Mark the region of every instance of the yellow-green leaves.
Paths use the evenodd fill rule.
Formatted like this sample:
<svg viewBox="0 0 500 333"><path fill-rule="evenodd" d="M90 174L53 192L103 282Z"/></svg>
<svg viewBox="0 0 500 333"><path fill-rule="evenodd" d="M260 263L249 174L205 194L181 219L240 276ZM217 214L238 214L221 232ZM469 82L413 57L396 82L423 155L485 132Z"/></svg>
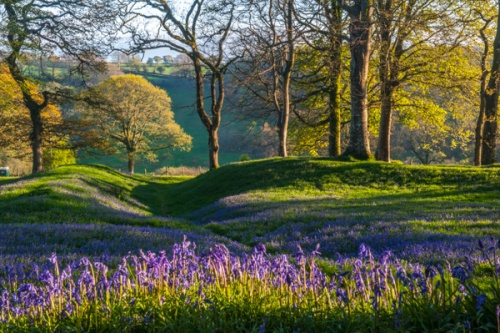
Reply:
<svg viewBox="0 0 500 333"><path fill-rule="evenodd" d="M85 96L84 114L92 125L89 131L93 131L112 146L116 146L120 150L126 152L133 160L138 153L147 159L154 161L157 157L157 151L174 148L189 150L191 146L191 139L174 120L174 115L171 109L171 99L165 91L153 85L141 76L130 75L114 76L104 81Z"/></svg>

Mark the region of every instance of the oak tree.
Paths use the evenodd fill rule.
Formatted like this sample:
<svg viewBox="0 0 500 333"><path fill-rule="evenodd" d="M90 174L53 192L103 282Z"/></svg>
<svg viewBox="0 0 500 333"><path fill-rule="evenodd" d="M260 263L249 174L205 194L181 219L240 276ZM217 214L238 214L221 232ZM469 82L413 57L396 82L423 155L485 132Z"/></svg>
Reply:
<svg viewBox="0 0 500 333"><path fill-rule="evenodd" d="M86 103L81 105L85 110L86 119L93 119L94 134L99 135L111 145L116 145L121 149L125 150L128 161L128 171L133 174L137 157L141 155L150 160L155 160L159 151L175 148L189 150L191 146L191 139L174 120L174 115L170 108L171 100L165 91L153 85L141 76L130 75L111 77L89 91L83 99Z"/></svg>

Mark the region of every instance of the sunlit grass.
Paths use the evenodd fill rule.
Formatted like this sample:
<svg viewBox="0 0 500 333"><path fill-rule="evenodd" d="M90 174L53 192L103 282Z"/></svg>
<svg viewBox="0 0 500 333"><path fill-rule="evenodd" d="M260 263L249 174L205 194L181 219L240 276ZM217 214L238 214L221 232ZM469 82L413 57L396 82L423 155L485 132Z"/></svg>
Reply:
<svg viewBox="0 0 500 333"><path fill-rule="evenodd" d="M496 282L497 258L487 263L477 241L500 236L500 168L481 168L446 166L413 167L379 163L350 163L325 159L289 158L236 163L195 177L152 177L140 175L131 176L100 166L69 166L23 179L0 179L0 267L11 267L16 270L15 289L34 263L41 266L53 252L57 252L62 267L85 256L116 269L127 252L138 254L139 249L159 252L181 241L184 235L198 244L198 254L207 254L218 243L224 243L232 253L242 255L258 244L265 244L270 260L284 254L291 262L300 247L310 253L318 244L321 257L316 259L321 270L330 276L351 270L361 244L369 245L376 259L389 250L407 270L437 266L449 269L445 278L450 294L442 301L443 294L420 298L416 292L402 304L401 330L395 327L399 314L394 307L402 280L380 311L374 311L370 298L353 298L353 307L348 311L323 293L306 297L296 310L289 301L295 296L263 286L248 302L249 281L204 287L203 293L211 300L193 308L200 289L196 286L179 293L167 288L149 290L124 289L127 295L115 294L103 304L109 309L100 314L94 311L104 305L88 301L75 315L60 317L61 308L45 312L46 317L8 317L12 330L25 330L35 321L41 331L53 332L58 327L81 330L168 331L257 331L315 331L459 331L496 329L495 308L498 302L489 289ZM449 267L469 265L472 286L455 282ZM486 306L478 313L478 289L488 296ZM353 296L357 287L355 281L350 280ZM172 296L162 302L159 294ZM430 318L423 322L418 319L424 315ZM465 302L455 306L458 297ZM0 276L7 277L5 269Z"/></svg>

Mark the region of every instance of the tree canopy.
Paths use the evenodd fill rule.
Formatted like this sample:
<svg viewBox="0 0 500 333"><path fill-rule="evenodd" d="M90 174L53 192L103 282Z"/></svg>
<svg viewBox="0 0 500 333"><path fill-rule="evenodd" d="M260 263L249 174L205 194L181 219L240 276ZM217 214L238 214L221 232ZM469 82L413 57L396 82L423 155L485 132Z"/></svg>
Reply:
<svg viewBox="0 0 500 333"><path fill-rule="evenodd" d="M106 80L85 94L84 101L81 105L85 110L85 115L90 121L94 128L94 133L101 136L110 146L114 146L126 153L128 161L128 171L134 174L135 162L138 155L150 160L155 160L160 151L176 148L185 150L189 150L191 146L191 139L174 120L174 115L171 109L171 99L165 91L153 85L141 76L133 75L125 75L123 76L114 76Z"/></svg>

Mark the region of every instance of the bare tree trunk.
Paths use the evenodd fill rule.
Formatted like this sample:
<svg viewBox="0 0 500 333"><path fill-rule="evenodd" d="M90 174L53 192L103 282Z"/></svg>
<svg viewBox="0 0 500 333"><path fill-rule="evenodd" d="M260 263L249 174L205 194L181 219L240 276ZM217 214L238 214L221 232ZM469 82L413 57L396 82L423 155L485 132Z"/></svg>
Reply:
<svg viewBox="0 0 500 333"><path fill-rule="evenodd" d="M282 105L281 109L277 106L278 112L278 131L279 145L278 154L282 157L288 157L287 143L291 101L290 91L291 79L291 73L295 63L295 48L294 31L293 16L294 0L286 0L284 4L284 17L286 29L286 59L284 59L284 69L281 75L282 82L283 96L281 101ZM277 39L274 24L272 27L274 36L273 47L276 47ZM276 62L276 58L274 58L274 66L279 66ZM281 80L278 79L277 87Z"/></svg>
<svg viewBox="0 0 500 333"><path fill-rule="evenodd" d="M485 90L485 81L481 82L480 101L480 108L476 126L475 131L475 146L474 165L478 166L482 166L483 146L484 140L483 135L485 120L485 101L484 97L486 93Z"/></svg>
<svg viewBox="0 0 500 333"><path fill-rule="evenodd" d="M380 85L381 115L378 142L375 156L377 160L382 161L390 162L390 141L392 122L392 96L393 92L392 85L390 81L390 55L391 35L390 37L392 1L388 0L384 3L383 1L379 0L379 17L380 40L379 73Z"/></svg>
<svg viewBox="0 0 500 333"><path fill-rule="evenodd" d="M39 106L35 102L34 104L29 106L30 114L32 122L32 131L30 135L30 138L33 156L32 167L32 173L37 173L43 171L43 148L42 144L43 128L43 123L41 115L41 110ZM26 103L27 106L32 103Z"/></svg>
<svg viewBox="0 0 500 333"><path fill-rule="evenodd" d="M483 150L483 144L484 140L483 135L485 119L485 100L487 79L489 72L487 69L487 62L489 55L490 45L489 40L485 33L485 31L492 19L482 19L486 22L480 31L481 38L484 46L481 62L481 68L482 72L480 84L480 108L475 131L475 136L474 165L481 166L482 162Z"/></svg>
<svg viewBox="0 0 500 333"><path fill-rule="evenodd" d="M212 101L212 117L209 117L205 111L204 98L204 77L202 65L199 58L194 58L193 61L195 72L197 98L196 105L197 112L208 133L209 165L210 170L215 169L219 167L218 157L219 145L218 131L221 118L222 102L224 98L224 85L222 73L212 73L211 87Z"/></svg>
<svg viewBox="0 0 500 333"><path fill-rule="evenodd" d="M12 51L6 59L7 65L12 76L20 88L23 98L25 106L28 108L32 122L32 130L30 138L33 156L32 163L32 172L35 173L43 171L43 149L42 145L43 127L43 119L41 115L42 110L48 105L48 96L43 93L43 101L39 104L33 97L26 79L21 72L17 62L20 52L21 40L15 40L14 34L18 31L8 32L7 39L10 44ZM17 18L16 14L12 7L6 4L5 6L8 16L10 22L16 22ZM21 36L19 38L23 39L25 37Z"/></svg>
<svg viewBox="0 0 500 333"><path fill-rule="evenodd" d="M354 6L342 6L348 11L351 20L349 28L350 32L351 67L350 72L351 94L351 110L350 137L348 145L343 154L345 156L351 156L357 159L364 160L371 158L369 141L368 120L367 83L370 55L372 14L373 10L371 0L356 0Z"/></svg>
<svg viewBox="0 0 500 333"><path fill-rule="evenodd" d="M208 140L209 144L209 157L210 169L214 169L219 167L218 157L219 149L219 142L218 131L216 130L211 130L208 132L209 138Z"/></svg>
<svg viewBox="0 0 500 333"><path fill-rule="evenodd" d="M127 151L128 159L128 170L130 174L134 174L135 170L135 151L131 151L129 150Z"/></svg>
<svg viewBox="0 0 500 333"><path fill-rule="evenodd" d="M489 165L495 163L495 156L497 132L497 124L498 102L500 86L500 24L497 24L497 29L493 47L493 62L489 81L484 95L485 105L485 121L483 130L482 163L484 165ZM500 22L500 1L499 4L497 22Z"/></svg>
<svg viewBox="0 0 500 333"><path fill-rule="evenodd" d="M329 119L329 145L328 152L330 157L337 157L341 155L341 105L340 101L341 85L341 79L342 57L341 53L342 41L340 36L342 29L342 10L336 1L331 1L331 15L328 15L329 23L329 27L331 27L332 31L330 31L331 44L329 64L331 75L329 103L330 112Z"/></svg>
<svg viewBox="0 0 500 333"><path fill-rule="evenodd" d="M330 79L337 81L331 85L330 95L329 104L330 102L329 129L329 141L328 152L330 157L336 157L340 156L341 152L341 118L340 95L340 71L337 76Z"/></svg>

